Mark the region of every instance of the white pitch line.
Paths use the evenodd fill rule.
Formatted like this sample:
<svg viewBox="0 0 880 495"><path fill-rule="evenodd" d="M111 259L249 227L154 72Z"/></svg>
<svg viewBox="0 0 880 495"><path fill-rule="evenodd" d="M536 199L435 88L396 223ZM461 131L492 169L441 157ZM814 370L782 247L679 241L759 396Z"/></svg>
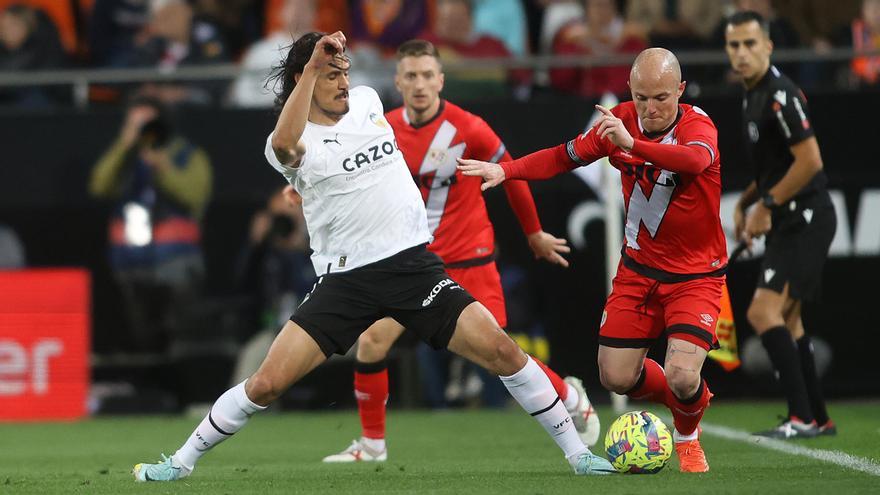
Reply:
<svg viewBox="0 0 880 495"><path fill-rule="evenodd" d="M754 436L744 431L713 424L701 423L703 432L721 438L743 442L767 449L814 459L826 462L850 469L863 472L875 476L880 476L880 465L871 460L839 451L815 449L779 440Z"/></svg>

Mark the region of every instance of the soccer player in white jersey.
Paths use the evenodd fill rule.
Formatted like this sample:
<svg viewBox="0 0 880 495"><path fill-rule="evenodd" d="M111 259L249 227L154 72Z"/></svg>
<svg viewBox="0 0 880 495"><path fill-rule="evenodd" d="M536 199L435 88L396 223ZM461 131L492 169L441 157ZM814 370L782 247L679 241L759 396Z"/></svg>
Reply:
<svg viewBox="0 0 880 495"><path fill-rule="evenodd" d="M278 73L282 87L278 100L282 108L275 128L267 140L266 156L271 165L283 174L302 197L316 272L323 275L278 335L259 369L249 378L221 395L185 443L172 455L155 464L141 463L132 470L137 481L171 481L189 476L202 455L241 429L252 415L264 409L292 385L334 353L344 354L368 326L384 316L392 317L434 348L447 348L498 375L517 402L543 426L563 452L576 474L607 474L615 471L608 461L591 453L581 440L545 373L500 329L490 312L447 275L440 259L425 248L430 239L424 203L398 148L376 92L368 87L349 88L350 61L344 55L346 39L340 31L329 35L310 33L295 41Z"/></svg>

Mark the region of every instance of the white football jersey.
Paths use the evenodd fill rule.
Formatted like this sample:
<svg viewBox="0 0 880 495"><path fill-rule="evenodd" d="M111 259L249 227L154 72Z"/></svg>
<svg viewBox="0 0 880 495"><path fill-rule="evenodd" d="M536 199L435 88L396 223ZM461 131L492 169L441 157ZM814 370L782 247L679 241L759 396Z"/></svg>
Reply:
<svg viewBox="0 0 880 495"><path fill-rule="evenodd" d="M333 126L324 126L307 122L302 138L306 151L298 168L280 164L271 146L272 134L267 138L265 155L270 164L283 175L302 197L304 214L310 238L314 268L318 275L345 271L387 258L405 249L431 241L424 203L396 142L392 128L385 119L382 103L374 89L362 85L349 91L350 111Z"/></svg>

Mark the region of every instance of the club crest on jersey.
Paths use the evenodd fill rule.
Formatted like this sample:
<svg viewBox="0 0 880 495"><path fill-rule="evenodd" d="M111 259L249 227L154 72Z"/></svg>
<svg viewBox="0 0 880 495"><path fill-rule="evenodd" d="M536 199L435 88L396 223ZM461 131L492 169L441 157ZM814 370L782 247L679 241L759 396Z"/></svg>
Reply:
<svg viewBox="0 0 880 495"><path fill-rule="evenodd" d="M447 156L447 150L439 148L430 148L427 153L427 159L439 166L446 162Z"/></svg>
<svg viewBox="0 0 880 495"><path fill-rule="evenodd" d="M375 112L370 112L369 117L372 123L379 127L386 129L389 127L387 122L382 115Z"/></svg>

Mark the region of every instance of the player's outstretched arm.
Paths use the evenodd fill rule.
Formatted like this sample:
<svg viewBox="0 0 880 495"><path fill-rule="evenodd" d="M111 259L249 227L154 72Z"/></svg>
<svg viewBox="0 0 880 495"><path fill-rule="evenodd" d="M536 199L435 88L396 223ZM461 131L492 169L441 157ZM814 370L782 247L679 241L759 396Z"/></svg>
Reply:
<svg viewBox="0 0 880 495"><path fill-rule="evenodd" d="M553 264L557 264L566 268L569 267L569 262L561 255L571 252L566 239L562 238L558 238L542 230L527 236L529 245L534 254L536 259L543 259Z"/></svg>
<svg viewBox="0 0 880 495"><path fill-rule="evenodd" d="M482 177L484 182L481 186L481 190L485 191L502 183L506 178L504 170L499 164L476 160L457 158L459 163L458 168L465 175Z"/></svg>
<svg viewBox="0 0 880 495"><path fill-rule="evenodd" d="M291 94L285 103L279 116L272 139L272 148L280 163L290 166L297 167L302 157L305 153L305 145L300 140L306 125L310 110L314 87L320 72L325 66L331 64L336 56L340 55L344 52L346 39L341 30L332 34L322 37L317 43L309 61L304 68Z"/></svg>

